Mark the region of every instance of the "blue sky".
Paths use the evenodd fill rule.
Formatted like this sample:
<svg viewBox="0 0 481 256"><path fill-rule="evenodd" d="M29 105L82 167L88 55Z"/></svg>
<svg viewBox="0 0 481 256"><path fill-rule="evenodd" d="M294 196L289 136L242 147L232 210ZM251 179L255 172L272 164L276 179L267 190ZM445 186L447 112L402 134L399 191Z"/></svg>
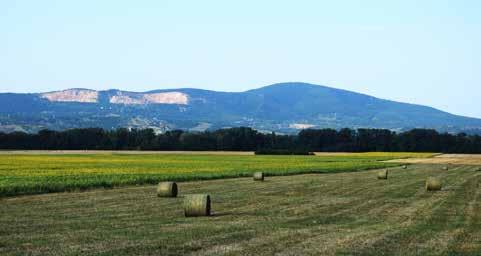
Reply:
<svg viewBox="0 0 481 256"><path fill-rule="evenodd" d="M16 1L0 0L0 92L41 92L77 87L96 89L115 88L138 91L167 88L189 87L227 91L242 91L278 82L301 81L325 85L369 94L377 97L432 106L449 112L481 118L481 5L481 1L341 1L284 1L280 0L204 1L163 0L153 1L88 0L76 1Z"/></svg>

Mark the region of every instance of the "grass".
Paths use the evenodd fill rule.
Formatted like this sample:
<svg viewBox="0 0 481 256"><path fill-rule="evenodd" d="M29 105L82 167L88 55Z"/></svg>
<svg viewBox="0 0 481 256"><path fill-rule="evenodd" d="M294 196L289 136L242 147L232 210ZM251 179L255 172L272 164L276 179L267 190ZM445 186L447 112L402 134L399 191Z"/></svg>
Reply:
<svg viewBox="0 0 481 256"><path fill-rule="evenodd" d="M405 170L398 168L391 169L388 181L376 179L377 170L350 173L312 174L284 177L268 177L265 182L254 182L249 178L187 182L179 183L179 198L156 198L155 186L144 186L92 191L11 197L0 199L0 255L276 255L481 255L481 172L475 172L476 167L456 166L446 171L435 165L414 165ZM184 218L182 208L182 196L194 193L208 193L212 196L213 217ZM435 176L443 179L443 190L436 192L426 192L423 185L427 176Z"/></svg>
<svg viewBox="0 0 481 256"><path fill-rule="evenodd" d="M22 155L8 154L0 155L0 196L9 196L55 192L82 190L99 187L108 188L130 185L154 184L160 181L172 180L181 181L240 177L250 176L253 172L262 171L269 175L285 175L307 173L329 173L353 171L395 166L399 163L385 163L379 161L397 158L414 157L426 157L430 154L404 153L379 153L327 156L266 156L173 154L169 155L153 154L102 154L52 154L42 155L28 154Z"/></svg>
<svg viewBox="0 0 481 256"><path fill-rule="evenodd" d="M353 157L365 157L384 158L395 159L418 158L429 158L440 155L442 154L438 153L427 153L405 152L366 152L354 153L332 152L316 152L316 155L322 156Z"/></svg>

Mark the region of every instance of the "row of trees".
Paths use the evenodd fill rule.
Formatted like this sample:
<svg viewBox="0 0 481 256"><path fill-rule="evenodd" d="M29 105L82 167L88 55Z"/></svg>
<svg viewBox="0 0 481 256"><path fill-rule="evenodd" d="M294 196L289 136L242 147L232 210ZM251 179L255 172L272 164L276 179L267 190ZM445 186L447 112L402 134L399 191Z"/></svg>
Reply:
<svg viewBox="0 0 481 256"><path fill-rule="evenodd" d="M329 129L310 129L304 130L295 135L262 134L250 128L241 127L214 131L198 132L170 131L163 134L156 135L152 129L128 129L104 130L99 128L77 129L62 131L43 130L35 134L31 134L19 132L9 133L0 133L0 149L73 150L197 150L252 151L262 149L280 149L318 151L345 152L386 151L465 153L481 153L481 137L476 135L439 133L435 130L423 129L416 129L401 133L396 133L389 130L379 129L343 129L339 130Z"/></svg>

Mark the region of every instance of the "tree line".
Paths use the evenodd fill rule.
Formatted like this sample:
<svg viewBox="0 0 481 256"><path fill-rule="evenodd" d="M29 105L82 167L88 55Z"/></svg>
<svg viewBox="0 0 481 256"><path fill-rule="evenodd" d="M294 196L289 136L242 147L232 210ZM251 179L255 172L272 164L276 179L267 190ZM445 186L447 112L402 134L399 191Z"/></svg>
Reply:
<svg viewBox="0 0 481 256"><path fill-rule="evenodd" d="M383 129L359 129L355 130L346 128L341 130L329 129L305 129L294 135L285 135L273 133L264 134L248 127L238 127L213 131L197 132L187 132L179 130L169 131L162 134L157 134L151 129L131 129L121 128L114 130L106 130L99 128L73 129L62 131L42 130L35 134L19 132L7 133L0 133L0 149L45 150L184 150L201 151L205 150L220 151L290 150L301 150L321 152L360 152L375 151L398 152L431 152L454 153L481 153L481 136L462 133L456 134L440 133L435 130L427 129L416 129L399 133Z"/></svg>

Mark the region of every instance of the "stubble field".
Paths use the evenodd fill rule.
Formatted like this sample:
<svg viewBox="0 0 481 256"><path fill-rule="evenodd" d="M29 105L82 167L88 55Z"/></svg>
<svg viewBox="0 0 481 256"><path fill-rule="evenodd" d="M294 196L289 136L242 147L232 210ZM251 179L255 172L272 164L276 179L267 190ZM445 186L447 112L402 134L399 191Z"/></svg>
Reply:
<svg viewBox="0 0 481 256"><path fill-rule="evenodd" d="M315 156L257 156L230 152L220 153L177 152L143 154L124 152L27 152L23 154L4 152L0 155L0 255L481 255L481 155L443 155L411 153L319 153ZM184 218L182 201L187 194L206 193L212 197L212 217ZM160 198L156 196L156 183L164 180L176 180L179 186L179 196L175 198ZM426 192L423 184L428 176L441 178L443 185L442 191ZM265 182L254 182L250 176L256 171L263 171L268 175ZM389 168L389 179L377 180L378 168ZM399 166L406 162L411 164L405 170Z"/></svg>
<svg viewBox="0 0 481 256"><path fill-rule="evenodd" d="M376 170L345 173L300 175L279 177L268 177L265 182L255 182L250 178L225 179L179 183L179 198L157 198L154 185L111 189L98 189L85 192L58 193L0 198L0 255L7 255L481 255L481 173L473 166L456 165L444 171L441 165L411 165L406 170L398 167L390 169L389 180L377 180ZM213 216L207 217L187 218L183 217L182 202L184 195L194 193L207 193L211 195ZM426 192L423 185L427 176L436 176L443 180L443 190L435 192Z"/></svg>

